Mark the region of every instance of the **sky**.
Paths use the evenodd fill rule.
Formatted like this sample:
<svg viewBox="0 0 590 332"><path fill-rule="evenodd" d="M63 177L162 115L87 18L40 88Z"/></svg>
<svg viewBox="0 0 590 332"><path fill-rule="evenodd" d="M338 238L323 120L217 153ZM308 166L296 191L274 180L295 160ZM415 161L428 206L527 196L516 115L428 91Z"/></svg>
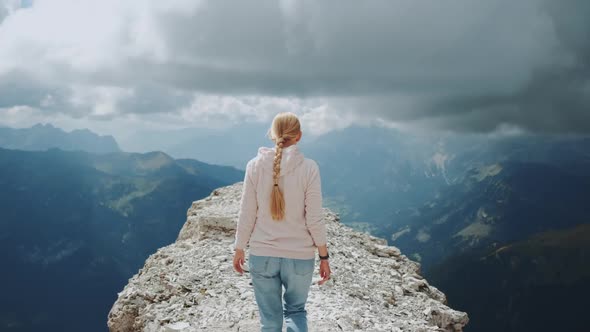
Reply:
<svg viewBox="0 0 590 332"><path fill-rule="evenodd" d="M191 0L98 0L0 0L0 126L25 127L40 122L50 122L67 129L87 127L100 133L115 133L149 128L166 130L190 127L226 128L246 122L269 123L276 113L286 111L297 113L308 132L317 135L353 125L381 125L417 131L488 132L589 133L590 127L590 0L417 0L327 1L263 0L259 1Z"/></svg>

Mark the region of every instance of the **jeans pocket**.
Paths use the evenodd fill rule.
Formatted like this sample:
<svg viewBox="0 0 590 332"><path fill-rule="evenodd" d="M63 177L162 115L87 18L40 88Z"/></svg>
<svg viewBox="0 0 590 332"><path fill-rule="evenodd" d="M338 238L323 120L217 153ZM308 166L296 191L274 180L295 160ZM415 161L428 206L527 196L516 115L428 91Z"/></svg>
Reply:
<svg viewBox="0 0 590 332"><path fill-rule="evenodd" d="M303 276L307 276L312 274L314 270L315 259L293 259L293 263L294 273L297 275Z"/></svg>
<svg viewBox="0 0 590 332"><path fill-rule="evenodd" d="M268 263L270 259L270 257L264 256L260 256L250 255L249 260L249 264L250 272L256 274L263 274L267 272L268 267Z"/></svg>

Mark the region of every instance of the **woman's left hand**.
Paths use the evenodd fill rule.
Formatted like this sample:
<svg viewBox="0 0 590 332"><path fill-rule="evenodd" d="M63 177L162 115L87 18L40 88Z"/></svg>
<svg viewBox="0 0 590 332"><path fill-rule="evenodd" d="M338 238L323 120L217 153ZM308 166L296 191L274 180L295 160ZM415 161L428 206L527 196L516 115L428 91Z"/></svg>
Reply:
<svg viewBox="0 0 590 332"><path fill-rule="evenodd" d="M328 260L320 260L320 270L319 268L320 276L322 278L318 283L318 285L322 285L323 284L330 279L331 272Z"/></svg>
<svg viewBox="0 0 590 332"><path fill-rule="evenodd" d="M244 272L243 267L244 262L245 254L243 249L236 249L235 252L234 256L233 263L234 270L241 274Z"/></svg>

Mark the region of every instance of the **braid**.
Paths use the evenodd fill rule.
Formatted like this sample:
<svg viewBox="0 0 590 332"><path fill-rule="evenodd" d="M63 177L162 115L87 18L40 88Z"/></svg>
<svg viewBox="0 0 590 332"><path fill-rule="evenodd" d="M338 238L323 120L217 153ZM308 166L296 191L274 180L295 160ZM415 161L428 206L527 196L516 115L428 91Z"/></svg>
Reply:
<svg viewBox="0 0 590 332"><path fill-rule="evenodd" d="M270 139L274 141L276 145L272 173L273 185L271 190L270 213L274 221L281 221L285 219L286 206L283 193L279 185L281 170L281 163L284 145L290 146L296 142L301 134L300 123L295 113L289 112L281 112L275 116L267 134Z"/></svg>
<svg viewBox="0 0 590 332"><path fill-rule="evenodd" d="M282 152L284 143L284 139L281 135L277 140L276 149L276 153L274 158L273 169L273 182L272 195L276 203L276 209L272 209L271 213L273 220L278 221L284 218L284 201L283 194L280 189L278 184L280 172L280 167L282 156Z"/></svg>
<svg viewBox="0 0 590 332"><path fill-rule="evenodd" d="M281 136L277 141L277 145L276 153L274 158L273 171L273 176L274 184L278 184L278 180L280 172L280 168L282 156L282 152L284 143L283 144L284 140Z"/></svg>

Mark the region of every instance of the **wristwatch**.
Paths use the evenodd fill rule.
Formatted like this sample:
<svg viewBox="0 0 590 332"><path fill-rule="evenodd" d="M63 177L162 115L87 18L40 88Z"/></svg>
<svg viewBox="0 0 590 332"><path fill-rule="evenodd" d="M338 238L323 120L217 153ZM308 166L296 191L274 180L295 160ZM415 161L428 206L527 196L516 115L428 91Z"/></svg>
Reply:
<svg viewBox="0 0 590 332"><path fill-rule="evenodd" d="M318 254L320 260L328 260L329 258L329 252L326 256L322 256Z"/></svg>

